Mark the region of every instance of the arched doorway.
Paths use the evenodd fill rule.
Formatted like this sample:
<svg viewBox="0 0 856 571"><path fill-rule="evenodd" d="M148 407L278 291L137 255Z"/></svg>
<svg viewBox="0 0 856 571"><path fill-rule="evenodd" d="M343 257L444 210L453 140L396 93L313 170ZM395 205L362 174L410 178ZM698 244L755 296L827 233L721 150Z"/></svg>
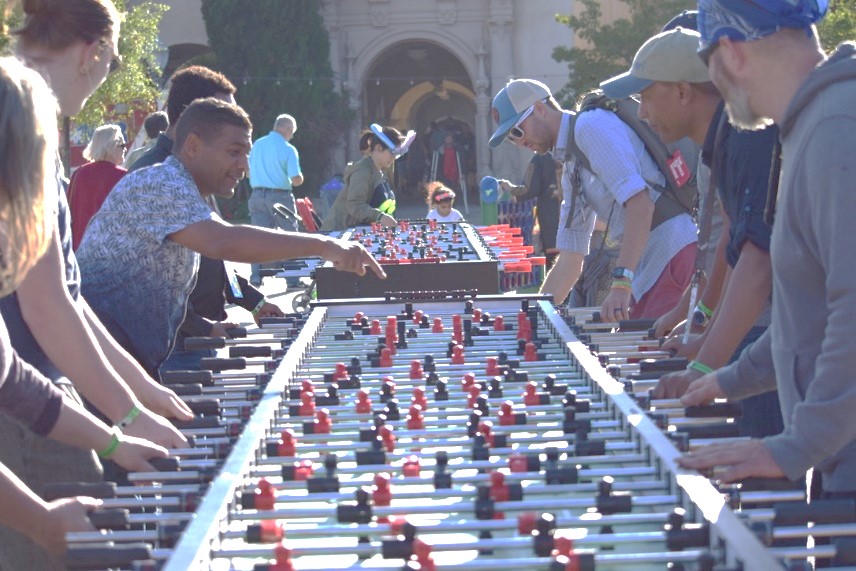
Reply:
<svg viewBox="0 0 856 571"><path fill-rule="evenodd" d="M476 107L472 81L464 66L456 55L440 44L422 40L411 40L396 43L388 47L370 64L364 77L362 117L364 126L374 122L389 124L403 130L414 129L419 136L411 152L396 165L396 187L406 195L418 196L422 182L431 178L433 162L436 179L441 170L436 164L443 157L435 155L445 141L445 134L451 134L457 152L460 156L460 177L471 190L475 177L476 166L474 140ZM454 184L460 190L461 181Z"/></svg>

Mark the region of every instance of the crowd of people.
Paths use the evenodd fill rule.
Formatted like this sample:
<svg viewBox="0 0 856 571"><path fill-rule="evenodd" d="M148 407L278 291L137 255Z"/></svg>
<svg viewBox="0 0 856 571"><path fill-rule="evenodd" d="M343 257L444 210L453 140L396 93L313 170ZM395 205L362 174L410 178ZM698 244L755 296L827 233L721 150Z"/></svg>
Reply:
<svg viewBox="0 0 856 571"><path fill-rule="evenodd" d="M856 392L849 378L856 356L848 347L856 286L849 264L854 200L849 172L856 134L851 104L856 86L856 45L844 44L829 57L821 50L815 25L825 14L825 3L812 0L700 0L698 12L682 13L639 48L628 72L600 84L608 100L635 100L637 114L665 145L688 140L701 155L695 175L700 208L691 213L669 194L671 176L683 166L659 164L633 122L609 106L563 110L545 84L528 78L510 81L494 97L491 111L497 123L490 147L506 142L535 152L522 185L499 181L516 198L537 198L539 223L551 267L541 290L561 303L572 293L587 306L596 298L604 322L650 317L672 351L690 359L688 368L662 377L653 395L703 405L719 397L746 401L739 442L693 450L679 460L687 468L725 467L725 482L753 476L800 480L813 468L815 489L823 496L856 498L856 426L849 419ZM85 514L99 503L86 497L46 502L39 495L53 481L92 481L150 467L149 461L186 442L169 420L193 417L183 400L157 382L160 370L195 368L206 354L183 347L187 336L227 336L226 302L239 304L256 318L283 315L256 287L262 278L255 267L249 280L236 274L233 262L263 264L295 257L321 256L343 271L385 273L363 246L297 230L293 190L303 183L298 150L290 142L298 126L294 116L280 114L269 133L253 142L253 124L237 102L238 90L225 76L199 65L185 68L172 76L165 111L146 122L148 145L124 170L125 138L114 124L97 129L86 152L87 162L66 185L58 159L57 114L73 117L122 59L117 50L121 18L111 0L23 0L25 20L17 35L15 57L0 59L0 237L0 501L0 569L60 569L65 531L92 530ZM361 155L344 171L343 186L324 221L323 231L373 223L396 225L395 163L414 145L416 134L373 123L360 137ZM459 221L453 165L460 181L461 163L443 158L441 179L426 186L427 218L445 222ZM219 217L215 197L229 197L243 178L250 180L252 225L234 226ZM454 148L454 137L444 134L433 149Z"/></svg>
<svg viewBox="0 0 856 571"><path fill-rule="evenodd" d="M0 490L5 508L0 516L0 569L60 569L65 531L93 530L85 514L98 503L84 498L45 502L39 496L47 485L58 481L89 482L103 479L103 466L93 451L111 463L110 471L152 469L147 460L187 443L166 417L189 420L193 414L175 393L157 383L157 370L169 354L182 321L199 264L199 251L218 261L267 262L301 256L321 256L343 270L364 273L367 268L383 277L383 271L361 246L316 235L276 232L254 227L234 227L222 221L206 199L212 195L227 196L247 172L251 138L250 119L233 101L234 88L208 70L190 70L185 81L173 81L167 108L171 125L115 185L87 226L76 254L72 248L71 220L57 147L57 114L75 116L91 94L122 61L117 50L121 18L111 0L23 0L25 20L17 35L16 57L2 60L2 161L3 286L0 310L9 335L0 335L3 365L0 383L0 416ZM273 311L261 297L253 312ZM83 410L81 395L103 421Z"/></svg>
<svg viewBox="0 0 856 571"><path fill-rule="evenodd" d="M673 335L665 346L691 359L686 370L662 377L652 396L680 398L685 405L702 405L721 397L746 402L740 432L749 439L700 448L683 456L678 463L689 468L716 469L725 483L752 477L783 477L799 483L812 468L812 497L856 497L856 425L847 417L856 393L850 377L856 354L848 348L856 289L846 251L853 237L849 168L855 136L851 103L856 83L856 45L846 42L828 56L821 48L815 25L826 13L826 2L770 0L758 1L700 0L698 14L681 14L678 26L670 26L640 47L628 72L600 84L610 98L637 97L639 116L667 142L687 136L699 146L709 177L699 190L703 206L698 216L702 248L697 250L694 222L683 212L658 222L655 210L664 197L662 175L630 124L608 109L575 112L562 110L542 83L525 79L511 81L492 101L499 125L491 140L491 147L506 141L542 154L548 151L563 164L561 217L557 237L558 257L542 288L561 302L581 275L597 220L606 220L606 234L620 244L609 292L601 308L601 318L608 322L633 317L655 317L658 332ZM717 246L698 304L690 311L686 286L701 287L690 278L705 267L705 255ZM723 229L719 240L710 240L712 194L721 202ZM684 328L703 329L701 334L683 335Z"/></svg>

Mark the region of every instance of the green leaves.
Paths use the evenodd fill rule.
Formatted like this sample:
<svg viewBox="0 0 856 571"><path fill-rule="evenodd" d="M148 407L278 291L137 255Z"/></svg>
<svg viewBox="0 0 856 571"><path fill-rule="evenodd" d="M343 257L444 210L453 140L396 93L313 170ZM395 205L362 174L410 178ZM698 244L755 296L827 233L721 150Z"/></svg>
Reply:
<svg viewBox="0 0 856 571"><path fill-rule="evenodd" d="M856 0L831 0L827 15L818 25L819 36L824 49L828 54L840 43L847 40L856 40Z"/></svg>
<svg viewBox="0 0 856 571"><path fill-rule="evenodd" d="M306 182L296 190L298 195L316 191L327 176L331 145L340 140L350 118L346 99L335 87L335 80L330 63L330 42L320 14L318 0L202 0L202 12L215 58L206 62L209 66L227 75L237 87L236 100L250 115L254 125L254 138L268 134L278 114L287 113L295 117L299 128L292 142L298 149Z"/></svg>
<svg viewBox="0 0 856 571"><path fill-rule="evenodd" d="M560 46L555 48L552 55L557 62L567 61L569 66L569 81L555 96L566 107L571 108L576 97L597 86L600 82L628 69L637 50L648 38L654 35L673 17L685 9L695 9L696 3L691 0L621 0L627 7L629 16L606 24L601 23L602 13L599 0L578 0L583 7L582 11L575 15L556 15L557 21L571 27L581 45L577 47Z"/></svg>
<svg viewBox="0 0 856 571"><path fill-rule="evenodd" d="M151 0L142 0L127 12L125 0L114 0L117 9L124 13L119 44L119 52L123 59L122 69L109 76L88 101L85 107L74 119L76 123L96 127L106 122L126 119L135 107L149 108L160 92L154 78L159 77L161 71L158 67L155 56L159 48L157 37L159 22L169 7Z"/></svg>

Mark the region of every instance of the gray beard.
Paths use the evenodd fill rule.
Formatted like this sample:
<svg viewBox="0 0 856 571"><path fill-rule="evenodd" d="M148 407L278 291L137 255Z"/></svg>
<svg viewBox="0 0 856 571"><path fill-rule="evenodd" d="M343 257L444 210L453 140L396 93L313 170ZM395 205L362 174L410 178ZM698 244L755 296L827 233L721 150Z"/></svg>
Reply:
<svg viewBox="0 0 856 571"><path fill-rule="evenodd" d="M730 78L723 76L721 82L724 85L719 86L725 102L725 108L731 124L740 129L753 131L762 129L773 124L773 120L768 117L762 117L753 112L750 107L746 90L741 86L736 85Z"/></svg>

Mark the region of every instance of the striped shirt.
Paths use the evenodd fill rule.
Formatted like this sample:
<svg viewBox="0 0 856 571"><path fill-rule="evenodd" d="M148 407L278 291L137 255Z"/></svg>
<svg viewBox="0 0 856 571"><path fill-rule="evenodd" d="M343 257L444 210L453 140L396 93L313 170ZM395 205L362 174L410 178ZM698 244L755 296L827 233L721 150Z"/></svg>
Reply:
<svg viewBox="0 0 856 571"><path fill-rule="evenodd" d="M577 145L589 160L591 170L581 168L581 193L574 201L572 178L576 161L570 150L564 148L572 114L564 112L554 156L565 164L561 182L563 193L557 243L558 250L588 254L590 240L597 218L608 224L608 239L620 244L623 238L625 223L625 203L644 188L654 203L662 195L652 186L664 186L665 180L657 165L649 155L639 137L611 111L596 109L578 115L574 128L574 137ZM696 241L697 229L689 214L681 214L664 222L652 230L636 269L632 285L633 298L638 300L653 286L671 259L686 246ZM572 223L566 224L570 215Z"/></svg>

